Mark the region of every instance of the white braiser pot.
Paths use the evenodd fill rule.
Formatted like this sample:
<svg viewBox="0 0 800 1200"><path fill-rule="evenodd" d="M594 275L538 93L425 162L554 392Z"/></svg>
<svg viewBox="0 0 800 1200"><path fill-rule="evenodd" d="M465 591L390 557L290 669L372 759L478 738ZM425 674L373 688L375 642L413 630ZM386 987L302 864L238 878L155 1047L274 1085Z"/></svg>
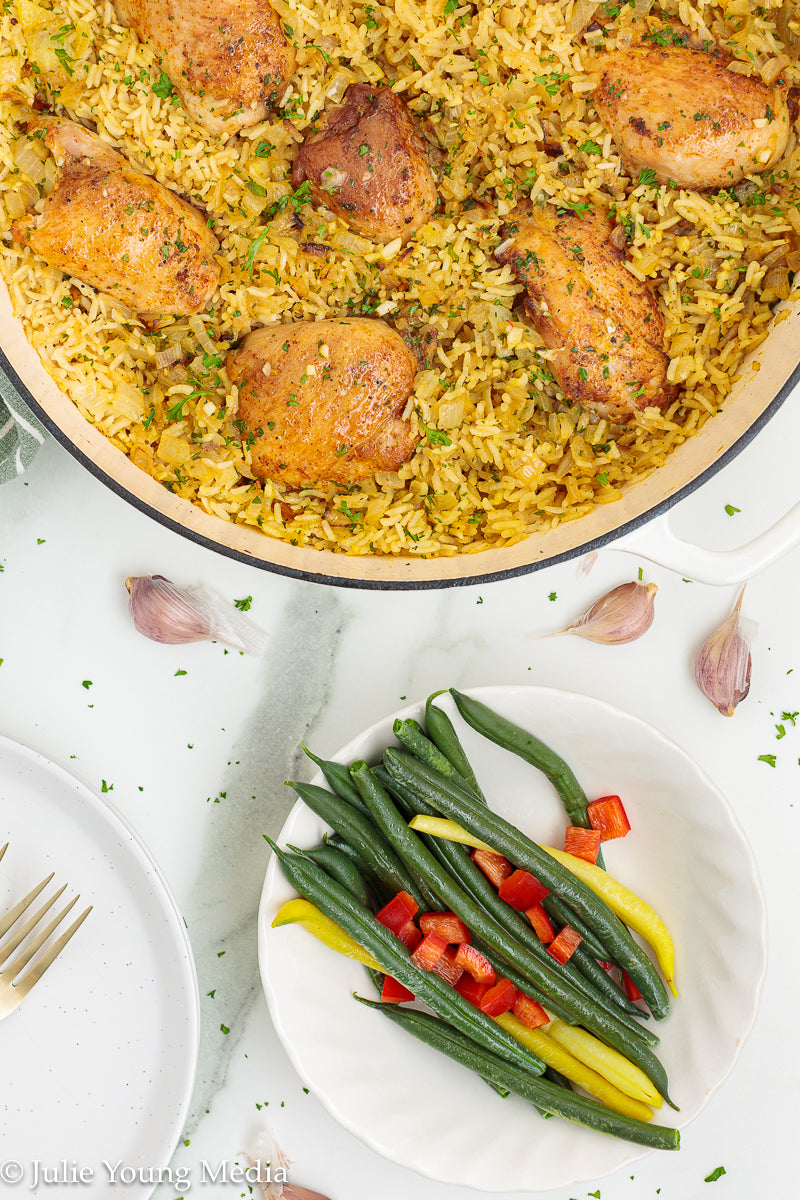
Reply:
<svg viewBox="0 0 800 1200"><path fill-rule="evenodd" d="M678 540L670 533L665 515L671 506L705 481L753 438L800 380L800 303L785 305L786 317L774 325L768 338L747 363L724 410L672 453L666 464L612 503L598 506L589 514L544 534L532 535L515 546L444 558L351 556L293 546L266 536L257 530L229 523L177 497L137 467L89 423L45 371L13 312L6 287L0 282L0 365L39 419L72 455L113 491L163 525L201 545L256 567L308 580L342 586L391 589L434 588L485 582L532 571L612 543L615 549L628 549L701 582L725 584L741 581L757 573L800 540L800 504L756 540L735 551L712 552Z"/></svg>

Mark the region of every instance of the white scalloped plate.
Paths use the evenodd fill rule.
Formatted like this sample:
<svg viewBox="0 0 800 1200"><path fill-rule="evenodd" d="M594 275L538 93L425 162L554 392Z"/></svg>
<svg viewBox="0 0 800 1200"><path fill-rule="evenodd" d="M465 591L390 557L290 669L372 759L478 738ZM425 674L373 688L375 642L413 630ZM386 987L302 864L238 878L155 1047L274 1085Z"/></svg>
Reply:
<svg viewBox="0 0 800 1200"><path fill-rule="evenodd" d="M763 891L752 852L728 802L695 762L673 742L637 718L590 697L533 687L473 688L470 693L540 737L568 760L589 796L620 793L632 823L631 834L604 847L607 869L649 901L666 921L677 946L676 980L680 994L666 1020L658 1024L658 1053L667 1070L679 1114L665 1107L655 1119L683 1127L694 1118L729 1074L755 1021L766 965L766 917ZM649 1151L556 1119L542 1121L531 1107L517 1098L499 1099L480 1079L420 1043L381 1016L356 1004L351 993L374 994L362 967L331 952L297 925L271 929L271 920L282 903L294 894L272 859L267 870L259 913L259 960L264 991L275 1027L300 1076L338 1122L381 1155L438 1181L495 1192L544 1190L599 1178L641 1157ZM535 769L474 733L456 716L460 736L492 806L540 842L559 845L566 820L553 788ZM375 759L391 741L394 715L421 717L422 705L411 705L362 733L335 756L338 760ZM326 826L300 802L288 816L279 843L306 847L318 842ZM450 696L440 698L454 714Z"/></svg>

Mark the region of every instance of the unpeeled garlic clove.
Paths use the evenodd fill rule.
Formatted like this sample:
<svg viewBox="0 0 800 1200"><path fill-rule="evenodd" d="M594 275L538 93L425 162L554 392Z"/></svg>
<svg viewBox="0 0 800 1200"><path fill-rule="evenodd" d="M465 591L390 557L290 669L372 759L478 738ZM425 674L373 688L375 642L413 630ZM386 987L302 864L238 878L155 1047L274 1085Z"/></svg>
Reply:
<svg viewBox="0 0 800 1200"><path fill-rule="evenodd" d="M654 599L658 585L633 581L614 588L594 603L578 621L560 632L566 634L573 634L597 643L611 645L628 643L642 636L651 626L654 616Z"/></svg>
<svg viewBox="0 0 800 1200"><path fill-rule="evenodd" d="M741 608L745 587L743 586L733 610L727 620L706 639L697 654L695 661L695 679L700 690L717 708L722 715L732 716L736 707L749 693L752 662L748 635L753 626L741 618Z"/></svg>
<svg viewBox="0 0 800 1200"><path fill-rule="evenodd" d="M254 1182L260 1183L265 1200L330 1200L327 1196L296 1185L288 1180L288 1174L291 1163L281 1148L272 1129L268 1128L258 1134L253 1156L246 1152L244 1154L254 1172Z"/></svg>
<svg viewBox="0 0 800 1200"><path fill-rule="evenodd" d="M248 617L235 606L204 586L181 588L161 575L148 575L139 577L128 577L125 582L129 593L129 610L136 629L151 640L166 644L184 644L206 640L220 641L242 652L260 653L266 646L266 634Z"/></svg>

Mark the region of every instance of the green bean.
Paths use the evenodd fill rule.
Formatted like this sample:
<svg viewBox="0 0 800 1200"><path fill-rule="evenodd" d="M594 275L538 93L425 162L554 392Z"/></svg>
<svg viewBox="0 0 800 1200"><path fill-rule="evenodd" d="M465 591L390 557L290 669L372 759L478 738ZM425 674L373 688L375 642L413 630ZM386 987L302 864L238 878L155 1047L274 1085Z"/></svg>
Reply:
<svg viewBox="0 0 800 1200"><path fill-rule="evenodd" d="M612 961L611 956L606 948L576 911L552 892L542 900L542 904L546 912L559 925L568 925L581 935L583 946L596 958L606 961Z"/></svg>
<svg viewBox="0 0 800 1200"><path fill-rule="evenodd" d="M303 801L323 820L355 847L359 854L370 861L376 874L384 886L392 889L392 895L401 890L408 891L420 905L426 906L430 897L428 890L420 886L376 829L371 819L332 793L315 785L291 781L288 785L292 787Z"/></svg>
<svg viewBox="0 0 800 1200"><path fill-rule="evenodd" d="M356 851L349 842L336 833L334 833L326 838L326 844L331 845L351 861L354 865L372 893L380 908L396 894L396 890L386 885L378 876L374 870L371 863Z"/></svg>
<svg viewBox="0 0 800 1200"><path fill-rule="evenodd" d="M581 975L600 992L609 1003L630 1017L640 1017L645 1015L620 989L588 951L584 949L583 945L579 945L574 952L570 960Z"/></svg>
<svg viewBox="0 0 800 1200"><path fill-rule="evenodd" d="M347 765L329 760L325 760L318 757L304 745L302 746L303 751L320 769L332 791L338 796L363 813L368 813L351 781Z"/></svg>
<svg viewBox="0 0 800 1200"><path fill-rule="evenodd" d="M394 1005L385 1005L356 996L361 1003L379 1011L423 1042L486 1078L491 1078L540 1109L595 1130L652 1148L675 1150L679 1148L680 1136L677 1130L653 1124L620 1114L598 1102L541 1077L534 1077L518 1070L482 1047L471 1042L469 1036L428 1014Z"/></svg>
<svg viewBox="0 0 800 1200"><path fill-rule="evenodd" d="M478 802L472 795L438 775L405 751L389 747L383 754L384 765L392 776L444 815L457 821L470 832L504 855L517 867L530 871L549 889L556 892L571 905L608 947L615 961L625 968L638 987L654 1016L662 1019L669 1010L669 997L664 984L653 963L634 939L627 928L599 897L579 879L560 865L539 846L503 818Z"/></svg>
<svg viewBox="0 0 800 1200"><path fill-rule="evenodd" d="M473 790L471 785L465 777L461 775L447 758L426 735L418 723L411 719L402 720L397 719L394 723L393 730L396 738L412 753L422 761L426 762L431 768L469 790Z"/></svg>
<svg viewBox="0 0 800 1200"><path fill-rule="evenodd" d="M289 854L276 845L267 835L263 835L277 857L284 875L295 889L350 935L361 946L375 957L384 971L410 990L423 1002L467 1036L489 1046L496 1053L527 1072L539 1075L545 1066L540 1059L522 1046L515 1038L460 995L451 985L434 973L418 969L412 962L407 947L363 908L348 890L303 857Z"/></svg>
<svg viewBox="0 0 800 1200"><path fill-rule="evenodd" d="M428 736L438 748L449 760L457 771L465 778L476 795L485 802L485 798L453 724L445 712L433 703L436 697L444 693L440 691L428 696L425 709L425 728Z"/></svg>
<svg viewBox="0 0 800 1200"><path fill-rule="evenodd" d="M404 821L385 790L374 776L365 762L351 764L351 777L384 836L394 850L417 875L425 879L442 904L461 918L473 934L487 942L524 976L578 1018L584 1027L639 1065L668 1102L667 1079L662 1066L643 1041L628 1029L622 1017L601 1005L597 1005L552 966L538 960L510 937L507 933L441 865ZM384 760L400 755L405 752L390 749L385 752ZM416 763L419 769L435 774L422 764ZM479 801L472 801L481 808Z"/></svg>
<svg viewBox="0 0 800 1200"><path fill-rule="evenodd" d="M571 824L586 828L591 828L587 810L588 798L567 762L537 737L498 714L481 702L451 688L450 692L454 699L460 713L470 726L496 744L516 754L545 774L558 792ZM598 854L598 865L604 866L601 850Z"/></svg>
<svg viewBox="0 0 800 1200"><path fill-rule="evenodd" d="M314 861L351 892L366 908L370 907L369 897L366 883L354 861L338 848L328 843L323 843L311 849L300 849L290 845L289 849L301 854Z"/></svg>

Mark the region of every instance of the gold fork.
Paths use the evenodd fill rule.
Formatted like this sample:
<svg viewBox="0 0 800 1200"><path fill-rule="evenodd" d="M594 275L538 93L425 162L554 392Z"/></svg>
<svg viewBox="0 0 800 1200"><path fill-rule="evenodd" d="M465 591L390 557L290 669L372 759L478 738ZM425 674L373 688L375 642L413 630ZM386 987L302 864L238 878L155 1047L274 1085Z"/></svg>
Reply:
<svg viewBox="0 0 800 1200"><path fill-rule="evenodd" d="M75 897L45 925L40 926L42 919L66 889L66 883L31 916L15 929L12 929L28 911L35 900L53 878L52 872L35 887L0 920L0 967L4 966L19 947L19 952L0 974L0 1019L7 1017L21 1002L55 959L91 911L92 906L87 907L42 953L38 953L74 906L79 897ZM0 860L8 847L7 842L0 850Z"/></svg>

